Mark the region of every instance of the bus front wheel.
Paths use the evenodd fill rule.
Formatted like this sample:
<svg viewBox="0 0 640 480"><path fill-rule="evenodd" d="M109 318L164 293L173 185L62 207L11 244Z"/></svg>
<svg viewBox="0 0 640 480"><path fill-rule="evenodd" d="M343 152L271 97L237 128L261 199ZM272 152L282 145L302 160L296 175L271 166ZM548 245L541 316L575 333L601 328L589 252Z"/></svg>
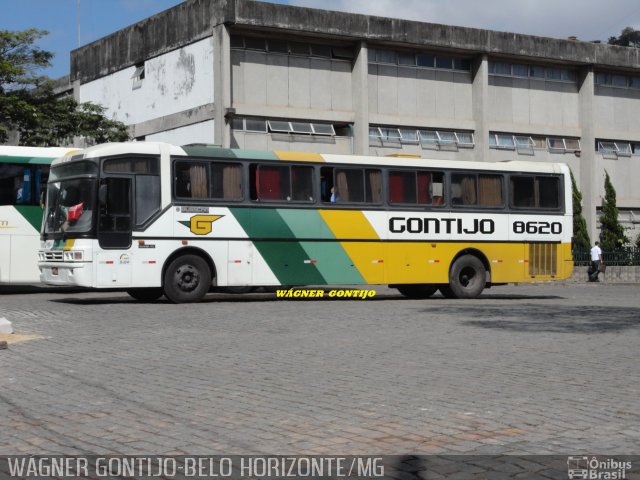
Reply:
<svg viewBox="0 0 640 480"><path fill-rule="evenodd" d="M163 288L166 296L172 303L183 303L196 302L202 299L209 289L211 284L211 272L207 263L202 257L195 255L183 255L173 260L166 269L164 276Z"/></svg>
<svg viewBox="0 0 640 480"><path fill-rule="evenodd" d="M485 287L486 283L486 270L482 261L478 258L472 255L463 255L454 262L450 270L449 277L449 288L451 292L457 298L476 298L481 294Z"/></svg>
<svg viewBox="0 0 640 480"><path fill-rule="evenodd" d="M431 297L436 291L438 287L434 285L424 284L419 285L404 285L396 287L400 293L404 296L408 298L415 299L425 299Z"/></svg>

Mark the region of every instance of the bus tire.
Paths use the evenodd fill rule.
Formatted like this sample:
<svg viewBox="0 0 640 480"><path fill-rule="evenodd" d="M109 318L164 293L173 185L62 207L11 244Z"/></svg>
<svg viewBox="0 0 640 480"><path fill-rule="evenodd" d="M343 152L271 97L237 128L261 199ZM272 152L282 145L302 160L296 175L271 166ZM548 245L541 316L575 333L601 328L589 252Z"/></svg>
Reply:
<svg viewBox="0 0 640 480"><path fill-rule="evenodd" d="M404 296L408 298L415 299L425 299L430 297L437 291L437 286L428 284L420 284L416 285L402 285L396 287L400 293Z"/></svg>
<svg viewBox="0 0 640 480"><path fill-rule="evenodd" d="M164 295L162 288L136 288L127 290L127 293L134 299L141 301L153 301L157 300Z"/></svg>
<svg viewBox="0 0 640 480"><path fill-rule="evenodd" d="M460 257L454 261L449 273L449 287L456 298L464 298L462 299L476 298L481 294L485 287L486 283L486 270L482 261L475 256L466 254Z"/></svg>
<svg viewBox="0 0 640 480"><path fill-rule="evenodd" d="M164 276L163 287L166 296L172 303L187 303L200 301L209 290L211 283L211 271L206 261L201 256L190 254L177 257L173 260L166 269Z"/></svg>

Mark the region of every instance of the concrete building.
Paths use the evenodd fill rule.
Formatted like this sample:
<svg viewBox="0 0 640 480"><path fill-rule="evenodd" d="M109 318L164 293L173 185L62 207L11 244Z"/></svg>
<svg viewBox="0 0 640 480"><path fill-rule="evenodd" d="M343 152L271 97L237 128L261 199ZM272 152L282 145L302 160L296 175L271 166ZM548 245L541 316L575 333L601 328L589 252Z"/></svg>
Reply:
<svg viewBox="0 0 640 480"><path fill-rule="evenodd" d="M214 143L232 147L381 155L414 153L423 157L486 161L520 159L569 163L583 194L585 214L592 239L597 237L597 213L603 201L605 169L610 175L617 191L620 218L634 239L640 231L640 190L635 186L640 177L640 125L635 116L640 109L640 50L572 39L565 40L287 6L246 0L190 0L81 48L71 53L71 81L78 100L101 103L113 117L130 125L132 136L140 140L159 140L175 143Z"/></svg>

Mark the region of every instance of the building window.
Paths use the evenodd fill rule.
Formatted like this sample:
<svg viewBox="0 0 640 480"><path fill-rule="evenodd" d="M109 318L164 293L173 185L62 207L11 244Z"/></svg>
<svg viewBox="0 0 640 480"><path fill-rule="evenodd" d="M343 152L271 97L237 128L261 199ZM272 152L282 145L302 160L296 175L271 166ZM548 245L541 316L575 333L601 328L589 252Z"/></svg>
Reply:
<svg viewBox="0 0 640 480"><path fill-rule="evenodd" d="M324 124L308 122L296 121L266 120L270 132L294 134L313 135L336 136L334 125L330 124Z"/></svg>
<svg viewBox="0 0 640 480"><path fill-rule="evenodd" d="M490 148L504 149L515 150L516 146L515 143L514 136L509 134L490 134L489 138L489 142Z"/></svg>
<svg viewBox="0 0 640 480"><path fill-rule="evenodd" d="M502 62L489 62L489 75L525 78L529 78L544 79L550 81L568 82L577 83L577 71L571 68L551 67L546 67L535 65L518 64Z"/></svg>
<svg viewBox="0 0 640 480"><path fill-rule="evenodd" d="M444 70L453 70L471 72L471 62L467 58L411 52L403 52L381 49L369 49L368 59L370 64L377 64L396 65L409 67L432 68Z"/></svg>
<svg viewBox="0 0 640 480"><path fill-rule="evenodd" d="M233 117L231 124L231 128L235 131L242 131L256 133L277 133L303 135L326 136L337 136L336 132L336 128L333 124L302 121L295 121L272 119L267 119L252 117Z"/></svg>
<svg viewBox="0 0 640 480"><path fill-rule="evenodd" d="M513 136L514 142L517 153L527 155L534 155L534 150L535 144L533 140L530 136Z"/></svg>
<svg viewBox="0 0 640 480"><path fill-rule="evenodd" d="M621 156L628 157L635 153L640 153L638 149L640 144L622 141L603 141L596 141L596 150L606 158L611 158L615 159Z"/></svg>
<svg viewBox="0 0 640 480"><path fill-rule="evenodd" d="M135 70L131 78L133 82L132 85L132 90L135 90L141 88L143 79L145 78L145 67L143 62L142 64L136 65Z"/></svg>
<svg viewBox="0 0 640 480"><path fill-rule="evenodd" d="M499 149L515 150L518 154L527 155L533 155L535 149L546 149L552 153L573 153L581 151L581 145L579 139L575 138L561 137L549 137L537 136L517 135L506 133L500 133L490 132L489 139L489 144L490 148Z"/></svg>
<svg viewBox="0 0 640 480"><path fill-rule="evenodd" d="M473 148L475 144L473 132L437 130L431 130L411 128L403 128L379 126L371 126L369 130L370 146L395 146L399 147L404 144L413 145L419 144L423 149Z"/></svg>
<svg viewBox="0 0 640 480"><path fill-rule="evenodd" d="M600 85L621 88L640 89L640 76L632 76L609 73L599 72L595 74L595 81L596 85Z"/></svg>
<svg viewBox="0 0 640 480"><path fill-rule="evenodd" d="M510 133L501 133L489 132L489 148L493 148L507 150L514 150L523 155L533 155L535 149L545 149L552 153L574 153L581 151L580 140L576 138L560 137L547 137L523 135L514 135Z"/></svg>
<svg viewBox="0 0 640 480"><path fill-rule="evenodd" d="M272 54L313 57L347 60L351 60L355 57L353 49L343 46L335 46L320 44L301 42L289 41L281 39L275 39L236 35L231 35L231 48L237 50L246 50L265 51Z"/></svg>
<svg viewBox="0 0 640 480"><path fill-rule="evenodd" d="M548 137L547 140L548 148L551 153L571 153L582 150L581 149L580 143L579 139L574 138L552 137Z"/></svg>

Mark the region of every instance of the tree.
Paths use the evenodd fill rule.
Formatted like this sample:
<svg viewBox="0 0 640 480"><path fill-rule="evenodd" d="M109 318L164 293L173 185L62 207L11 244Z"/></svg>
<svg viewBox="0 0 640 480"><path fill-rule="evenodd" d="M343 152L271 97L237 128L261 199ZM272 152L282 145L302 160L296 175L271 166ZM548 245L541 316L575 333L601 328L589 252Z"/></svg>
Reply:
<svg viewBox="0 0 640 480"><path fill-rule="evenodd" d="M578 189L573 173L570 171L572 186L573 208L573 232L572 243L574 248L578 250L589 250L590 246L590 241L587 229L586 221L582 213L582 197L581 193Z"/></svg>
<svg viewBox="0 0 640 480"><path fill-rule="evenodd" d="M609 38L608 43L612 45L616 45L630 47L640 47L640 30L636 30L631 27L625 27L622 31L619 37L613 36Z"/></svg>
<svg viewBox="0 0 640 480"><path fill-rule="evenodd" d="M616 205L616 192L611 182L608 172L605 171L605 197L602 209L602 214L600 218L601 226L601 240L602 248L606 250L614 250L626 245L629 241L624 232L624 227L618 222L618 209Z"/></svg>
<svg viewBox="0 0 640 480"><path fill-rule="evenodd" d="M98 143L109 141L125 141L129 138L125 124L106 118L103 107L89 102L80 104L71 97L60 98L55 94L52 81L46 77L38 74L39 70L50 65L53 54L37 47L33 44L48 32L42 30L30 29L19 32L0 30L0 144L7 141L9 131L19 131L21 145L40 146L52 146L71 142L75 136L85 137L91 141Z"/></svg>

